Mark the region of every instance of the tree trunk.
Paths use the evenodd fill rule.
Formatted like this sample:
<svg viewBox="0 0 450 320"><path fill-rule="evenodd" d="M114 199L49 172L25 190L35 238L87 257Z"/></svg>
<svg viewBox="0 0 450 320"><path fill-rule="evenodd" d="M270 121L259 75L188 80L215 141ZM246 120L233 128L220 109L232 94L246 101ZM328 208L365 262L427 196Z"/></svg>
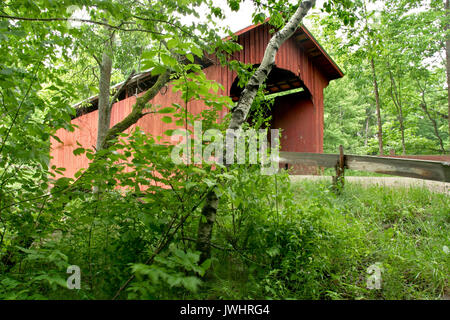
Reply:
<svg viewBox="0 0 450 320"><path fill-rule="evenodd" d="M372 73L372 77L374 90L374 94L376 103L376 110L377 118L378 134L379 153L382 157L383 154L383 140L382 131L381 110L381 106L379 92L378 84L375 66L374 57L374 46L372 42L371 34L369 26L368 15L367 10L366 1L362 2L363 7L366 31L368 40L367 44L368 48L370 64Z"/></svg>
<svg viewBox="0 0 450 320"><path fill-rule="evenodd" d="M315 0L309 0L307 1L302 1L294 14L290 19L286 25L271 38L266 48L262 62L250 79L241 94L237 106L233 109L230 123L228 129L236 130L240 129L247 117L252 104L260 86L265 82L275 63L275 57L281 45L294 34L304 17L315 4ZM202 217L200 220L198 230L197 250L201 252L200 264L211 256L209 251L213 227L215 220L218 203L219 200L214 191L210 191L202 212ZM232 145L234 142L234 135L226 134L226 145Z"/></svg>
<svg viewBox="0 0 450 320"><path fill-rule="evenodd" d="M446 70L447 76L448 96L448 119L449 135L450 133L450 35L446 35ZM450 13L449 0L446 0L445 5L446 15L447 19ZM449 25L447 22L445 26L445 30L447 33L449 29Z"/></svg>
<svg viewBox="0 0 450 320"><path fill-rule="evenodd" d="M438 125L436 121L431 115L428 110L427 103L426 105L425 100L423 97L423 103L420 104L420 106L429 119L433 126L435 135L437 138L439 142L440 147L440 151L443 153L445 153L445 149L443 143L443 141L439 133Z"/></svg>
<svg viewBox="0 0 450 320"><path fill-rule="evenodd" d="M404 124L403 110L400 92L401 89L397 86L392 72L390 63L388 62L387 67L388 65L389 74L391 85L391 89L390 91L393 102L397 110L398 115L397 117L399 121L401 134L402 152L403 155L406 155L405 137L404 132L405 131Z"/></svg>
<svg viewBox="0 0 450 320"><path fill-rule="evenodd" d="M97 141L96 148L97 152L103 149L105 138L110 127L111 110L110 105L110 85L112 69L112 60L109 53L105 50L102 57L102 61L100 67L99 91L98 106L98 122Z"/></svg>
<svg viewBox="0 0 450 320"><path fill-rule="evenodd" d="M368 141L369 132L370 128L370 110L367 109L366 112L365 133L363 134L365 135L364 142L364 146L367 147Z"/></svg>
<svg viewBox="0 0 450 320"><path fill-rule="evenodd" d="M379 92L377 79L375 67L374 58L372 57L370 61L371 65L373 81L375 99L376 103L377 122L378 128L378 137L379 149L379 153L382 157L383 153L383 144L382 129L381 114L381 110Z"/></svg>
<svg viewBox="0 0 450 320"><path fill-rule="evenodd" d="M437 122L431 115L428 109L428 108L425 96L426 86L422 87L419 81L416 82L418 86L421 91L422 102L420 106L432 124L434 129L434 133L437 138L439 142L440 148L440 150L444 155L445 151L443 141L439 133L439 127Z"/></svg>
<svg viewBox="0 0 450 320"><path fill-rule="evenodd" d="M117 137L120 133L124 131L136 123L141 118L145 115L144 110L149 107L148 102L155 97L161 88L169 82L171 73L169 69L159 75L154 85L146 92L142 96L137 98L131 112L121 121L110 128L110 123L112 106L123 88L126 87L135 74L134 68L113 97L110 96L110 86L112 70L112 61L114 34L112 34L109 42L104 51L100 68L101 72L99 82L98 117L97 145L96 147L97 151L108 148L112 140ZM177 60L180 58L177 55Z"/></svg>
<svg viewBox="0 0 450 320"><path fill-rule="evenodd" d="M163 73L159 75L156 81L151 88L147 90L144 94L136 99L136 103L132 107L131 112L122 120L110 128L110 123L112 106L122 89L126 87L135 74L133 69L128 77L117 91L115 95L111 98L110 93L110 83L112 71L112 43L105 50L103 54L101 63L96 57L100 70L99 89L98 112L98 127L97 134L96 151L107 149L118 135L126 130L136 123L140 119L147 114L152 112L144 112L144 110L152 107L149 101L155 97L164 85L165 86L170 80L171 71L168 69ZM83 182L83 179L78 179L72 187L75 188ZM94 193L98 192L98 188L94 188ZM90 170L92 164L86 170ZM112 36L111 41L114 41Z"/></svg>
<svg viewBox="0 0 450 320"><path fill-rule="evenodd" d="M406 155L405 137L404 131L404 122L402 106L400 104L399 109L399 117L398 117L400 125L401 134L402 150L402 154L405 155Z"/></svg>
<svg viewBox="0 0 450 320"><path fill-rule="evenodd" d="M215 222L216 214L218 206L218 200L217 195L213 192L209 192L206 199L206 203L201 212L202 218L199 224L198 231L197 240L196 247L197 245L197 250L201 252L200 261L202 262L210 257L211 245L210 239L214 222Z"/></svg>

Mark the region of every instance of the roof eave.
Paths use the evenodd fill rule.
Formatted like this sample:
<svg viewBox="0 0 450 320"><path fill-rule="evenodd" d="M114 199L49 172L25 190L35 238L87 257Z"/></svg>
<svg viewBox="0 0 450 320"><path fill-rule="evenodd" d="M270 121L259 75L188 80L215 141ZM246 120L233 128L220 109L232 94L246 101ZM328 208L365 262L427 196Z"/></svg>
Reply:
<svg viewBox="0 0 450 320"><path fill-rule="evenodd" d="M337 76L333 76L329 77L329 81L341 78L345 75L344 73L338 65L325 50L307 28L303 25L297 30L297 32L301 29L314 43L323 55L333 67L337 72Z"/></svg>

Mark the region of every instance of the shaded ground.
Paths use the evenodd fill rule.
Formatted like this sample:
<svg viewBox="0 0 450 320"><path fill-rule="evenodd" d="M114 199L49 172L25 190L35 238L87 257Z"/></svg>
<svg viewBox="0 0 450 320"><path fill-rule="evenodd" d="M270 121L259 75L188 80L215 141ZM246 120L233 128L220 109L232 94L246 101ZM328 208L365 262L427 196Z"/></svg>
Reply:
<svg viewBox="0 0 450 320"><path fill-rule="evenodd" d="M375 185L398 187L421 187L429 189L430 191L449 194L450 196L450 183L447 183L435 181L418 179L401 177L369 177L349 176L345 178L346 183L353 183L360 184L364 186ZM322 180L331 182L332 180L331 176L323 176L301 175L290 176L293 182L305 180L322 181Z"/></svg>

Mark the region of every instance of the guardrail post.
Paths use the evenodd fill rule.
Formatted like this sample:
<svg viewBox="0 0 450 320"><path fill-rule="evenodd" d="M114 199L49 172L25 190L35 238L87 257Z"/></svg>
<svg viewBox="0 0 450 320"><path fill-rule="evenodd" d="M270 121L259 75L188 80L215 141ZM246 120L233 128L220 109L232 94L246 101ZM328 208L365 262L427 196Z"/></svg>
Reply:
<svg viewBox="0 0 450 320"><path fill-rule="evenodd" d="M343 190L344 186L344 182L345 164L345 157L343 147L344 146L340 145L339 150L339 159L335 166L336 176L333 176L333 187L334 191L338 194Z"/></svg>

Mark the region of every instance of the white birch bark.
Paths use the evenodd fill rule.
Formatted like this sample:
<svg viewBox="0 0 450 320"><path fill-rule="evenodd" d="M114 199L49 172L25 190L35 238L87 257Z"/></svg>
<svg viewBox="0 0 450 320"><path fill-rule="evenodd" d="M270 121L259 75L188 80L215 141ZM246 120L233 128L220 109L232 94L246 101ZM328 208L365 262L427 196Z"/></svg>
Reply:
<svg viewBox="0 0 450 320"><path fill-rule="evenodd" d="M252 104L260 86L267 80L268 76L275 64L276 55L281 45L293 35L310 9L315 5L315 0L307 0L300 3L299 7L284 27L273 36L267 45L263 59L260 65L249 80L241 94L237 106L233 109L231 120L228 129L239 130L246 120ZM200 263L204 261L210 257L211 240L213 227L219 202L219 200L212 190L208 195L202 211L202 217L199 223L196 249L201 252ZM226 138L226 144L230 145L234 143L234 136L230 134Z"/></svg>

